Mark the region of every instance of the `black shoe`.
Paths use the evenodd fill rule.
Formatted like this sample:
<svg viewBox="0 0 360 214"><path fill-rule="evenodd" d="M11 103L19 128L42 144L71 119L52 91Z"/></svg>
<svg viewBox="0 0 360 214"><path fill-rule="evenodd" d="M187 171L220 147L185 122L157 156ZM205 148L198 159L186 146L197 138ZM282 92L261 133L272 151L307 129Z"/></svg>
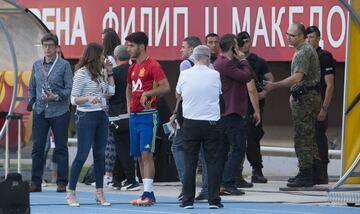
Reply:
<svg viewBox="0 0 360 214"><path fill-rule="evenodd" d="M252 183L267 183L267 179L263 176L259 175L255 174L257 175L252 175L251 180Z"/></svg>
<svg viewBox="0 0 360 214"><path fill-rule="evenodd" d="M66 185L63 183L59 183L57 186L56 192L66 192Z"/></svg>
<svg viewBox="0 0 360 214"><path fill-rule="evenodd" d="M310 169L301 169L299 173L296 177L296 179L292 182L290 182L286 185L289 187L313 187L313 170L312 168Z"/></svg>
<svg viewBox="0 0 360 214"><path fill-rule="evenodd" d="M195 197L194 201L195 199L195 201L208 200L208 195L203 193L201 193L196 197Z"/></svg>
<svg viewBox="0 0 360 214"><path fill-rule="evenodd" d="M39 185L31 184L29 190L29 192L42 192L42 190L41 185Z"/></svg>
<svg viewBox="0 0 360 214"><path fill-rule="evenodd" d="M178 206L183 208L186 209L194 209L194 206L192 204L186 205L185 205L182 203Z"/></svg>
<svg viewBox="0 0 360 214"><path fill-rule="evenodd" d="M136 181L134 181L129 184L131 185L127 185L126 190L129 191L137 191L141 189L139 183ZM126 181L125 184L127 184ZM125 185L124 186L125 188Z"/></svg>
<svg viewBox="0 0 360 214"><path fill-rule="evenodd" d="M111 184L109 185L112 186L113 189L116 190L121 190L122 186L121 182L118 182L113 180Z"/></svg>
<svg viewBox="0 0 360 214"><path fill-rule="evenodd" d="M267 183L267 179L264 176L262 172L262 169L260 168L254 168L252 172L251 182L254 183Z"/></svg>
<svg viewBox="0 0 360 214"><path fill-rule="evenodd" d="M313 187L314 183L313 185L313 180L310 178L305 178L297 177L293 182L289 182L287 185L287 187Z"/></svg>
<svg viewBox="0 0 360 214"><path fill-rule="evenodd" d="M237 186L239 188L252 188L253 186L253 184L252 183L248 183L245 179L241 178L238 180L236 187Z"/></svg>
<svg viewBox="0 0 360 214"><path fill-rule="evenodd" d="M222 208L225 206L220 202L216 204L211 204L209 205L209 209L217 209Z"/></svg>
<svg viewBox="0 0 360 214"><path fill-rule="evenodd" d="M220 190L219 194L222 195L244 195L245 193L244 191L240 190L235 187L221 187Z"/></svg>

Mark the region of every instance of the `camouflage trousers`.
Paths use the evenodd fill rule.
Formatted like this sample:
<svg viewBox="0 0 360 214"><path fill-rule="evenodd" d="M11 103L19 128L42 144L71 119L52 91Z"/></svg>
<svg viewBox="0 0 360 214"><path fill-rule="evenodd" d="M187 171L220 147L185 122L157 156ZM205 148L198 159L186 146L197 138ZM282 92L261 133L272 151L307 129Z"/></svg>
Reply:
<svg viewBox="0 0 360 214"><path fill-rule="evenodd" d="M320 110L322 101L320 94L315 91L310 91L309 93L300 97L297 101L293 101L292 106L292 115L294 127L294 146L297 158L298 158L298 165L299 169L308 169L313 167L313 163L315 159L319 159L317 150L315 130L316 116Z"/></svg>

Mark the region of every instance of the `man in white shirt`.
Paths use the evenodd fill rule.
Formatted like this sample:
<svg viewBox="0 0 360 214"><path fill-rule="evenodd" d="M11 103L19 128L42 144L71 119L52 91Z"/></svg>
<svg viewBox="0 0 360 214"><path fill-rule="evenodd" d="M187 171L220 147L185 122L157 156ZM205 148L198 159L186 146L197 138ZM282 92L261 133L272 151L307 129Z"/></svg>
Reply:
<svg viewBox="0 0 360 214"><path fill-rule="evenodd" d="M219 97L221 93L221 82L219 72L208 67L210 63L210 49L204 45L200 45L195 48L193 52L195 63L193 67L181 72L176 88L176 93L177 97L181 96L183 100L182 104L184 121L182 126L183 134L183 142L185 165L184 185L183 186L184 197L180 206L186 209L192 209L195 195L195 182L196 168L200 146L203 146L208 171L209 195L209 209L215 209L222 208L221 199L219 196L220 178L216 164L216 153L219 143L219 138L218 121L220 118L220 112Z"/></svg>

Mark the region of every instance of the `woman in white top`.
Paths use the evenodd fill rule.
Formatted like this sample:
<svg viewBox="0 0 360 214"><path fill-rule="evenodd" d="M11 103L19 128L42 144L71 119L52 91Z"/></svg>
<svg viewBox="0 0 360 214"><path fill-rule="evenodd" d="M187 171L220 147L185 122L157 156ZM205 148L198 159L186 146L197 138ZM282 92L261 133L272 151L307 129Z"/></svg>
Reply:
<svg viewBox="0 0 360 214"><path fill-rule="evenodd" d="M108 118L106 114L107 103L106 98L114 94L115 89L112 71L112 66L109 60L105 59L102 46L95 43L89 43L86 47L82 56L76 66L76 68L71 95L71 103L77 106L75 117L75 121L77 129L77 146L78 148L76 156L72 164L69 186L69 191L67 197L67 203L71 206L79 206L75 193L76 185L82 168L92 146L93 152L96 182L96 201L105 207L111 205L105 199L103 191L103 182L105 154L105 149L108 133Z"/></svg>

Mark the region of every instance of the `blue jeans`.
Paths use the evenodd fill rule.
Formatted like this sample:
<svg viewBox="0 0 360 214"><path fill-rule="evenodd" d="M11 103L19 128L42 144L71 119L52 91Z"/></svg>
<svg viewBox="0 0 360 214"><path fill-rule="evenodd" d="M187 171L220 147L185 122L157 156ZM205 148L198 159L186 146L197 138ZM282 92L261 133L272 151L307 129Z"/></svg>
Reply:
<svg viewBox="0 0 360 214"><path fill-rule="evenodd" d="M184 162L184 152L182 144L182 130L180 129L178 129L176 133L176 135L172 142L171 149L176 166L178 174L178 177L181 183L183 183L185 167Z"/></svg>
<svg viewBox="0 0 360 214"><path fill-rule="evenodd" d="M33 185L41 186L45 160L45 148L48 134L50 127L54 134L55 146L53 153L53 160L57 165L57 184L68 184L68 151L67 142L68 138L69 112L59 116L50 118L45 118L44 111L40 114L33 112L32 139L33 139L32 158L32 174L31 181Z"/></svg>
<svg viewBox="0 0 360 214"><path fill-rule="evenodd" d="M71 167L71 173L69 185L69 190L75 190L78 179L82 168L89 154L91 148L92 146L93 151L95 174L96 184L96 188L103 188L103 177L105 170L105 148L107 143L108 129L109 120L104 111L85 112L77 111L75 114L75 121L77 128L77 153Z"/></svg>
<svg viewBox="0 0 360 214"><path fill-rule="evenodd" d="M172 151L177 170L179 179L183 184L184 182L184 176L185 168L184 153L182 137L182 129L178 129L175 137L172 143L171 149ZM203 154L203 148L201 145L200 150L200 158L202 166L202 186L201 193L207 195L208 193L208 177L207 168L204 155Z"/></svg>
<svg viewBox="0 0 360 214"><path fill-rule="evenodd" d="M239 115L235 114L231 114L221 118L219 123L221 134L221 142L218 151L218 167L222 179L221 186L226 187L235 187L235 178L240 166L241 166L245 156L246 150L245 122L245 120Z"/></svg>

